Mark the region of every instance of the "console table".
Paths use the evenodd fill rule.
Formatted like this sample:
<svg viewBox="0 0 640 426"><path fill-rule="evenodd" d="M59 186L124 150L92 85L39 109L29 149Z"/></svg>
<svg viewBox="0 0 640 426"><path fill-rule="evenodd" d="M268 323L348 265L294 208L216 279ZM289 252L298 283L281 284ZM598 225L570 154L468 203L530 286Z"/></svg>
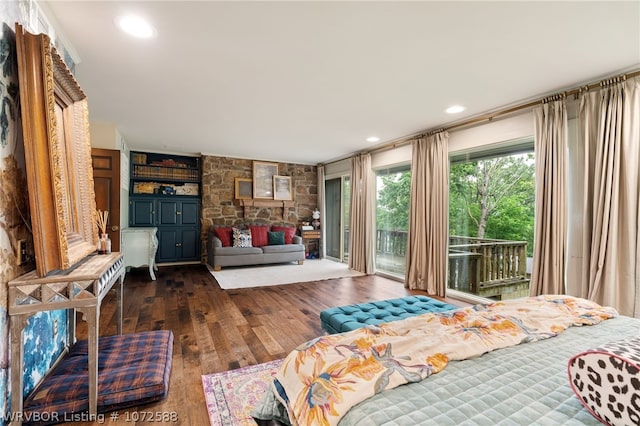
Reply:
<svg viewBox="0 0 640 426"><path fill-rule="evenodd" d="M35 270L8 282L9 299L8 312L10 316L11 338L11 383L13 395L11 405L12 413L22 413L23 403L23 343L22 332L29 318L37 312L65 309L69 309L69 344L75 343L75 311L81 312L88 325L88 349L89 415L97 415L98 373L98 337L100 306L103 299L117 281L117 326L118 334L122 334L122 287L125 271L122 253L115 252L108 255L90 255L74 267L64 271L53 272L44 277L39 277Z"/></svg>
<svg viewBox="0 0 640 426"><path fill-rule="evenodd" d="M122 250L124 253L124 259L125 267L127 271L132 267L148 266L151 278L155 281L156 277L154 272L157 268L155 258L158 247L157 227L131 227L122 230Z"/></svg>

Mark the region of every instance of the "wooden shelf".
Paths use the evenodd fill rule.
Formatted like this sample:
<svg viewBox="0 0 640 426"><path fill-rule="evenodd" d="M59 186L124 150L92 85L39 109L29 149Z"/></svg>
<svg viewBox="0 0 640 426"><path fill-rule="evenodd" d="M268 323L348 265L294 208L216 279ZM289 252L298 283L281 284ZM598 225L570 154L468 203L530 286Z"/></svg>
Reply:
<svg viewBox="0 0 640 426"><path fill-rule="evenodd" d="M287 216L287 209L295 207L295 202L292 200L280 200L258 199L235 199L236 204L244 208L244 217L247 218L248 209L253 208L265 207L270 208L283 208L282 216L285 220Z"/></svg>

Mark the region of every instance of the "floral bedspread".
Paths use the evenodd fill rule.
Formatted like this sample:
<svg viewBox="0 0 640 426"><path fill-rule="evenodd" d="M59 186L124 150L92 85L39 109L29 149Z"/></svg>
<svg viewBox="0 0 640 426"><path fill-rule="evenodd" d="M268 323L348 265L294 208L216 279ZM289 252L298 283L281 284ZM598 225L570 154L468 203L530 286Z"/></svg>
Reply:
<svg viewBox="0 0 640 426"><path fill-rule="evenodd" d="M287 356L273 383L275 395L287 408L291 423L302 425L334 425L353 406L375 394L406 383L419 381L444 369L449 361L469 359L497 349L540 340L555 336L570 326L592 325L616 316L617 312L612 308L603 307L587 300L568 296L548 295L473 306L440 313L430 313L376 326L370 326L349 332L319 337L298 347Z"/></svg>

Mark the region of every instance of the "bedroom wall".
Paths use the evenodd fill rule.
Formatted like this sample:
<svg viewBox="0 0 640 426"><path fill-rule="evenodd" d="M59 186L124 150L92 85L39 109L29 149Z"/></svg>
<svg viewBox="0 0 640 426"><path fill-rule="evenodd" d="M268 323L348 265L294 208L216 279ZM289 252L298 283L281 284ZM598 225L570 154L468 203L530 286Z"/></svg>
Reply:
<svg viewBox="0 0 640 426"><path fill-rule="evenodd" d="M18 240L25 239L33 257L33 241L30 229L30 214L25 169L24 146L21 126L14 22L18 22L31 32L47 32L51 29L38 28L38 15L42 13L35 2L2 1L0 5L0 119L0 171L2 178L0 188L0 424L7 424L11 398L9 363L9 329L7 283L13 279L36 268L33 259L19 267L16 262L16 248ZM58 357L68 342L67 317L66 311L54 311L32 316L23 332L24 344L24 386L25 394L31 391ZM63 47L57 45L58 49L73 70L73 63Z"/></svg>
<svg viewBox="0 0 640 426"><path fill-rule="evenodd" d="M235 178L253 178L253 160L202 155L202 216L201 221L202 261L206 261L206 250L207 232L210 226L230 226L245 223L255 223L286 224L298 227L299 221L310 220L312 212L317 206L317 167L310 165L283 163L278 163L278 174L292 177L292 192L296 207L289 209L287 213L283 219L283 209L276 207L253 207L248 209L245 216L244 208L238 205L234 200L235 190Z"/></svg>

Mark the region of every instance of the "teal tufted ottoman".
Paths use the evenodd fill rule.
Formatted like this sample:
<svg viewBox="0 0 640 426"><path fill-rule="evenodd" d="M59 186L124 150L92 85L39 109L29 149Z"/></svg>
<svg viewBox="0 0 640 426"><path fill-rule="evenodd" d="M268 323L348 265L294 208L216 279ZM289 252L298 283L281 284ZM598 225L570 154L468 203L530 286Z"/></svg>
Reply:
<svg viewBox="0 0 640 426"><path fill-rule="evenodd" d="M419 295L400 298L329 308L320 313L321 327L330 334L340 333L357 329L367 325L377 325L427 313L448 311L459 307L428 297Z"/></svg>

